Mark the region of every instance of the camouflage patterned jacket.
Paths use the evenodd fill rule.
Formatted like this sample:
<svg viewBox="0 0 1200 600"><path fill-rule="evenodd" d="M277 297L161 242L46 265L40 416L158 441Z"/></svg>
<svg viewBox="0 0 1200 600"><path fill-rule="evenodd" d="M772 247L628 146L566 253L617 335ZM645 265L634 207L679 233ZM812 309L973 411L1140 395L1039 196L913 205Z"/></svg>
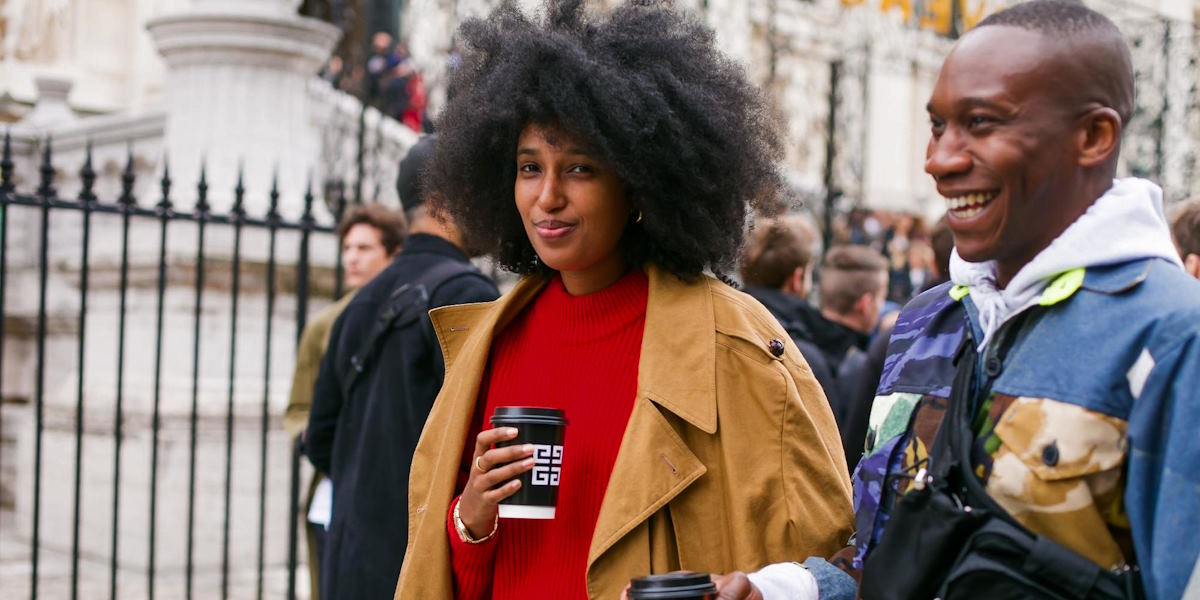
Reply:
<svg viewBox="0 0 1200 600"><path fill-rule="evenodd" d="M990 390L977 397L973 466L993 498L1033 532L1050 538L1107 568L1139 564L1149 598L1178 598L1200 586L1200 575L1193 574L1200 549L1200 284L1163 259L1145 259L1114 265L1069 271L1050 284L1024 323L1004 361L999 361L990 347L981 351L978 368L997 375ZM942 421L955 370L951 360L969 326L979 340L978 316L967 288L945 284L920 295L904 309L895 327L870 420L864 455L853 476L857 532L854 548L841 554L843 568L853 573L880 539L893 506L919 468L927 466L929 450ZM811 560L806 563L817 579L823 598L836 597L850 579L824 562Z"/></svg>

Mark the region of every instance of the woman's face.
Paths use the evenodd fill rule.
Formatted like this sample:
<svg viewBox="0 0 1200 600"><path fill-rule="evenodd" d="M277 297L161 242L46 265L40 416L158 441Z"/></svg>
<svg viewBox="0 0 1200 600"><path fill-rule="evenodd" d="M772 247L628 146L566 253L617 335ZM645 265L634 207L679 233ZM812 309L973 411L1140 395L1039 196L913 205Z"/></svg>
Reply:
<svg viewBox="0 0 1200 600"><path fill-rule="evenodd" d="M517 173L514 188L515 201L527 234L540 260L549 267L560 272L565 288L573 295L588 294L602 289L617 280L624 273L625 265L619 244L625 228L632 221L632 211L623 185L611 167L600 160L583 144L560 133L557 129L529 124L520 135L517 147Z"/></svg>

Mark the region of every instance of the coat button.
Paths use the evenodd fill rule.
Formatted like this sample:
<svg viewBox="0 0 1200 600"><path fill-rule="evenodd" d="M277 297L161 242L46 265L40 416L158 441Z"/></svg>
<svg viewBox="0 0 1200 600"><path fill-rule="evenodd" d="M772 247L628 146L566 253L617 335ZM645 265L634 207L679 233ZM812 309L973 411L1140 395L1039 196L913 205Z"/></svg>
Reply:
<svg viewBox="0 0 1200 600"><path fill-rule="evenodd" d="M768 346L769 350L773 356L780 357L783 355L785 348L784 342L777 338L769 341Z"/></svg>
<svg viewBox="0 0 1200 600"><path fill-rule="evenodd" d="M1059 451L1055 442L1045 446L1042 453L1042 460L1044 464L1051 467L1056 466L1060 458Z"/></svg>

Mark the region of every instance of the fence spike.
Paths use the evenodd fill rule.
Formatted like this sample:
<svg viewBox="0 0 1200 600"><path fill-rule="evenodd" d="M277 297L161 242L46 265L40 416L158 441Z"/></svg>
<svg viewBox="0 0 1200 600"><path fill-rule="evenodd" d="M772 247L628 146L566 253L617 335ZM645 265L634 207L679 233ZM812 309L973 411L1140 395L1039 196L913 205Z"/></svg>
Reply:
<svg viewBox="0 0 1200 600"><path fill-rule="evenodd" d="M161 197L158 208L165 213L170 211L173 205L170 199L170 191L172 183L169 173L169 162L167 157L164 153L163 162L163 174L160 181Z"/></svg>
<svg viewBox="0 0 1200 600"><path fill-rule="evenodd" d="M87 142L85 154L85 161L80 171L80 176L82 183L82 187L79 196L79 200L86 203L96 202L96 197L93 190L96 177L93 167L93 147L92 142L89 138Z"/></svg>
<svg viewBox="0 0 1200 600"><path fill-rule="evenodd" d="M122 187L122 194L118 202L123 206L127 208L134 206L136 201L133 195L133 188L135 183L136 177L134 170L134 159L132 151L132 144L127 146L127 161L121 177Z"/></svg>
<svg viewBox="0 0 1200 600"><path fill-rule="evenodd" d="M38 190L38 194L45 198L49 198L55 196L56 192L52 185L55 172L52 162L52 137L48 135L46 139L42 163L39 169L40 175L40 182Z"/></svg>
<svg viewBox="0 0 1200 600"><path fill-rule="evenodd" d="M232 211L235 216L242 217L245 215L244 204L244 195L245 189L243 183L243 164L239 162L237 178L235 189L235 199Z"/></svg>
<svg viewBox="0 0 1200 600"><path fill-rule="evenodd" d="M312 181L312 174L310 170L308 176L304 198L304 211L302 217L302 222L308 222L312 221L312 210L314 199Z"/></svg>
<svg viewBox="0 0 1200 600"><path fill-rule="evenodd" d="M207 196L208 186L206 172L206 161L202 161L199 180L197 187L198 199L194 210L201 216L207 215L211 208L207 200Z"/></svg>
<svg viewBox="0 0 1200 600"><path fill-rule="evenodd" d="M267 216L268 220L276 220L279 218L278 209L279 194L278 185L278 166L272 176L271 188L269 194L269 206Z"/></svg>
<svg viewBox="0 0 1200 600"><path fill-rule="evenodd" d="M11 128L6 129L2 153L0 153L0 192L10 192L14 190L13 177L14 162L12 162L11 139Z"/></svg>
<svg viewBox="0 0 1200 600"><path fill-rule="evenodd" d="M339 223L344 215L347 204L345 193L345 188L344 183L339 180L336 187L338 197L336 204L336 210L335 221Z"/></svg>

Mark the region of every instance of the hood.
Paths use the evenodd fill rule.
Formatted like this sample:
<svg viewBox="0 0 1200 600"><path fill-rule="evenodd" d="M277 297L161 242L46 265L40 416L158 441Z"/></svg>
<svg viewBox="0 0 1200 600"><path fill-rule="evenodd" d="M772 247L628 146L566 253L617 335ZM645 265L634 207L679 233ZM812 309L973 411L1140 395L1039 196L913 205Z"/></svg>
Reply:
<svg viewBox="0 0 1200 600"><path fill-rule="evenodd" d="M817 309L809 305L804 305L797 310L798 319L804 325L810 336L810 341L818 347L830 360L831 366L835 372L842 359L853 346L865 351L870 339L869 334L862 333L827 318Z"/></svg>
<svg viewBox="0 0 1200 600"><path fill-rule="evenodd" d="M802 306L806 306L808 302L797 296L783 292L782 290L757 286L746 286L743 291L759 301L780 323L791 336L807 340L812 337L805 323L800 320L799 315Z"/></svg>
<svg viewBox="0 0 1200 600"><path fill-rule="evenodd" d="M1035 304L1051 281L1065 272L1080 268L1116 264L1148 258L1164 258L1182 267L1171 239L1164 212L1161 188L1149 181L1135 177L1118 180L1054 241L1018 272L1004 289L997 288L995 261L975 263L965 261L954 250L950 264L951 280L957 285L966 286L979 315L979 326L985 332L979 348L985 346L998 328L1011 317Z"/></svg>

